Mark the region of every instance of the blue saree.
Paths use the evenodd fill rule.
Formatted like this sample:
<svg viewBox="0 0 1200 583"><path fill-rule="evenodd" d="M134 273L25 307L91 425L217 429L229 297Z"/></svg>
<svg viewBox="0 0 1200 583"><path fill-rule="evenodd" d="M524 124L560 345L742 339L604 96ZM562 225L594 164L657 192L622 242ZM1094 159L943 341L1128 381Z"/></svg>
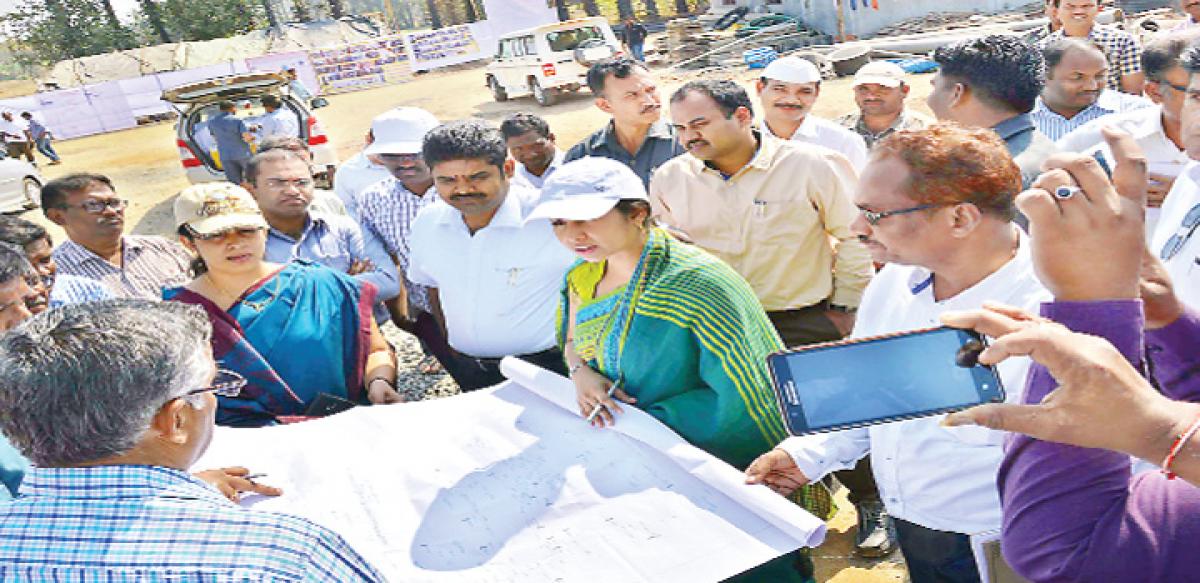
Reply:
<svg viewBox="0 0 1200 583"><path fill-rule="evenodd" d="M358 402L364 400L363 371L370 348L371 310L376 294L374 287L328 268L298 259L252 286L226 311L201 295L184 288L164 289L164 299L200 305L206 312L213 326L212 346L217 365L243 375L249 381L238 398L218 397L217 424L248 427L271 424L280 416L302 416L310 402L321 392Z"/></svg>

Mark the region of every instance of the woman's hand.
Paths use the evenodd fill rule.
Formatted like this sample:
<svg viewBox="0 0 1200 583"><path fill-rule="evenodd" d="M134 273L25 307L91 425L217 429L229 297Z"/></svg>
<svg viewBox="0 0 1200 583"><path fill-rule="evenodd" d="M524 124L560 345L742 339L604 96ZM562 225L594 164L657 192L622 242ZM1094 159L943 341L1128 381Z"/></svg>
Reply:
<svg viewBox="0 0 1200 583"><path fill-rule="evenodd" d="M584 364L571 376L576 388L577 402L580 408L580 414L585 418L589 417L597 405L602 406L592 422L593 426L604 428L615 423L614 413L624 412L614 399L627 404L636 403L636 399L628 395L619 388L609 397L608 392L613 382Z"/></svg>
<svg viewBox="0 0 1200 583"><path fill-rule="evenodd" d="M375 378L368 382L367 388L369 401L373 404L378 405L382 405L398 403L404 403L406 400L392 385L382 378Z"/></svg>

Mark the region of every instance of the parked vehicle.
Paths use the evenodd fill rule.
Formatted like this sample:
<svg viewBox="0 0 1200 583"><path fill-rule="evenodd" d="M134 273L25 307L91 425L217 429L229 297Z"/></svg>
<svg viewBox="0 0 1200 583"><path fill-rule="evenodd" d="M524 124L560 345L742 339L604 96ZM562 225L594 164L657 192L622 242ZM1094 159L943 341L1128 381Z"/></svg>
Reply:
<svg viewBox="0 0 1200 583"><path fill-rule="evenodd" d="M529 94L542 106L553 105L564 93L577 91L586 85L586 74L589 67L598 61L622 54L621 45L606 20L601 17L590 17L549 24L507 34L499 38L495 60L487 66L485 80L496 101L502 102L514 97Z"/></svg>
<svg viewBox="0 0 1200 583"><path fill-rule="evenodd" d="M297 116L301 139L306 141L312 153L314 175L322 187L329 188L338 162L336 152L312 111L329 103L323 98L313 98L306 104L287 90L289 79L278 73L248 73L214 78L170 88L163 92L162 99L175 105L180 114L176 124L177 145L182 165L189 180L192 184L225 180L215 142L207 128L207 121L218 113L218 102L228 100L238 104L237 116L248 119L264 114L260 99L268 94L281 98L282 106Z"/></svg>
<svg viewBox="0 0 1200 583"><path fill-rule="evenodd" d="M13 158L0 159L0 212L6 213L17 212L37 208L40 204L40 190L44 181L38 172L35 166L24 160Z"/></svg>

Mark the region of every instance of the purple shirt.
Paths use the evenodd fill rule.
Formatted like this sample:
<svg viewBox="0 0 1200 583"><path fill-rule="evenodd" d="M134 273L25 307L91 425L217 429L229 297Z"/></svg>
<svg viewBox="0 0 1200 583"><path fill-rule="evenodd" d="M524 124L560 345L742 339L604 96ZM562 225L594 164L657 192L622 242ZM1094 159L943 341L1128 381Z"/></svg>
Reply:
<svg viewBox="0 0 1200 583"><path fill-rule="evenodd" d="M1033 581L1185 581L1198 579L1194 553L1200 534L1200 489L1181 479L1168 480L1159 472L1146 472L1132 477L1129 455L1051 443L1020 435L1012 435L997 479L1003 506L1003 541L1005 557L1015 570ZM1043 304L1042 314L1078 332L1100 336L1111 342L1139 370L1144 364L1142 307L1140 300L1085 303L1060 302ZM1189 312L1170 326L1147 334L1144 340L1165 394L1174 399L1200 400L1200 375L1196 375L1196 348L1200 348L1200 315ZM1025 403L1038 403L1058 385L1043 366L1032 366L1025 393Z"/></svg>

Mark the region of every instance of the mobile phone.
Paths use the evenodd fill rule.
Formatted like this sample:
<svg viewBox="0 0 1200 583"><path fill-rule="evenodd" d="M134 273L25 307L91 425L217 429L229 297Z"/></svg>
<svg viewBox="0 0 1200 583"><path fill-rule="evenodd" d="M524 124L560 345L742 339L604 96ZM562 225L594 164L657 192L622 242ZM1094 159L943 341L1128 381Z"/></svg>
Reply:
<svg viewBox="0 0 1200 583"><path fill-rule="evenodd" d="M789 433L799 435L833 431L935 415L967 408L983 403L1004 401L1005 392L995 367L978 364L978 356L986 346L986 340L974 331L942 327L810 346L768 355L768 364L779 406Z"/></svg>
<svg viewBox="0 0 1200 583"><path fill-rule="evenodd" d="M357 406L354 402L345 399L325 392L320 392L313 400L305 411L305 416L314 417L323 417L333 415L348 410Z"/></svg>

